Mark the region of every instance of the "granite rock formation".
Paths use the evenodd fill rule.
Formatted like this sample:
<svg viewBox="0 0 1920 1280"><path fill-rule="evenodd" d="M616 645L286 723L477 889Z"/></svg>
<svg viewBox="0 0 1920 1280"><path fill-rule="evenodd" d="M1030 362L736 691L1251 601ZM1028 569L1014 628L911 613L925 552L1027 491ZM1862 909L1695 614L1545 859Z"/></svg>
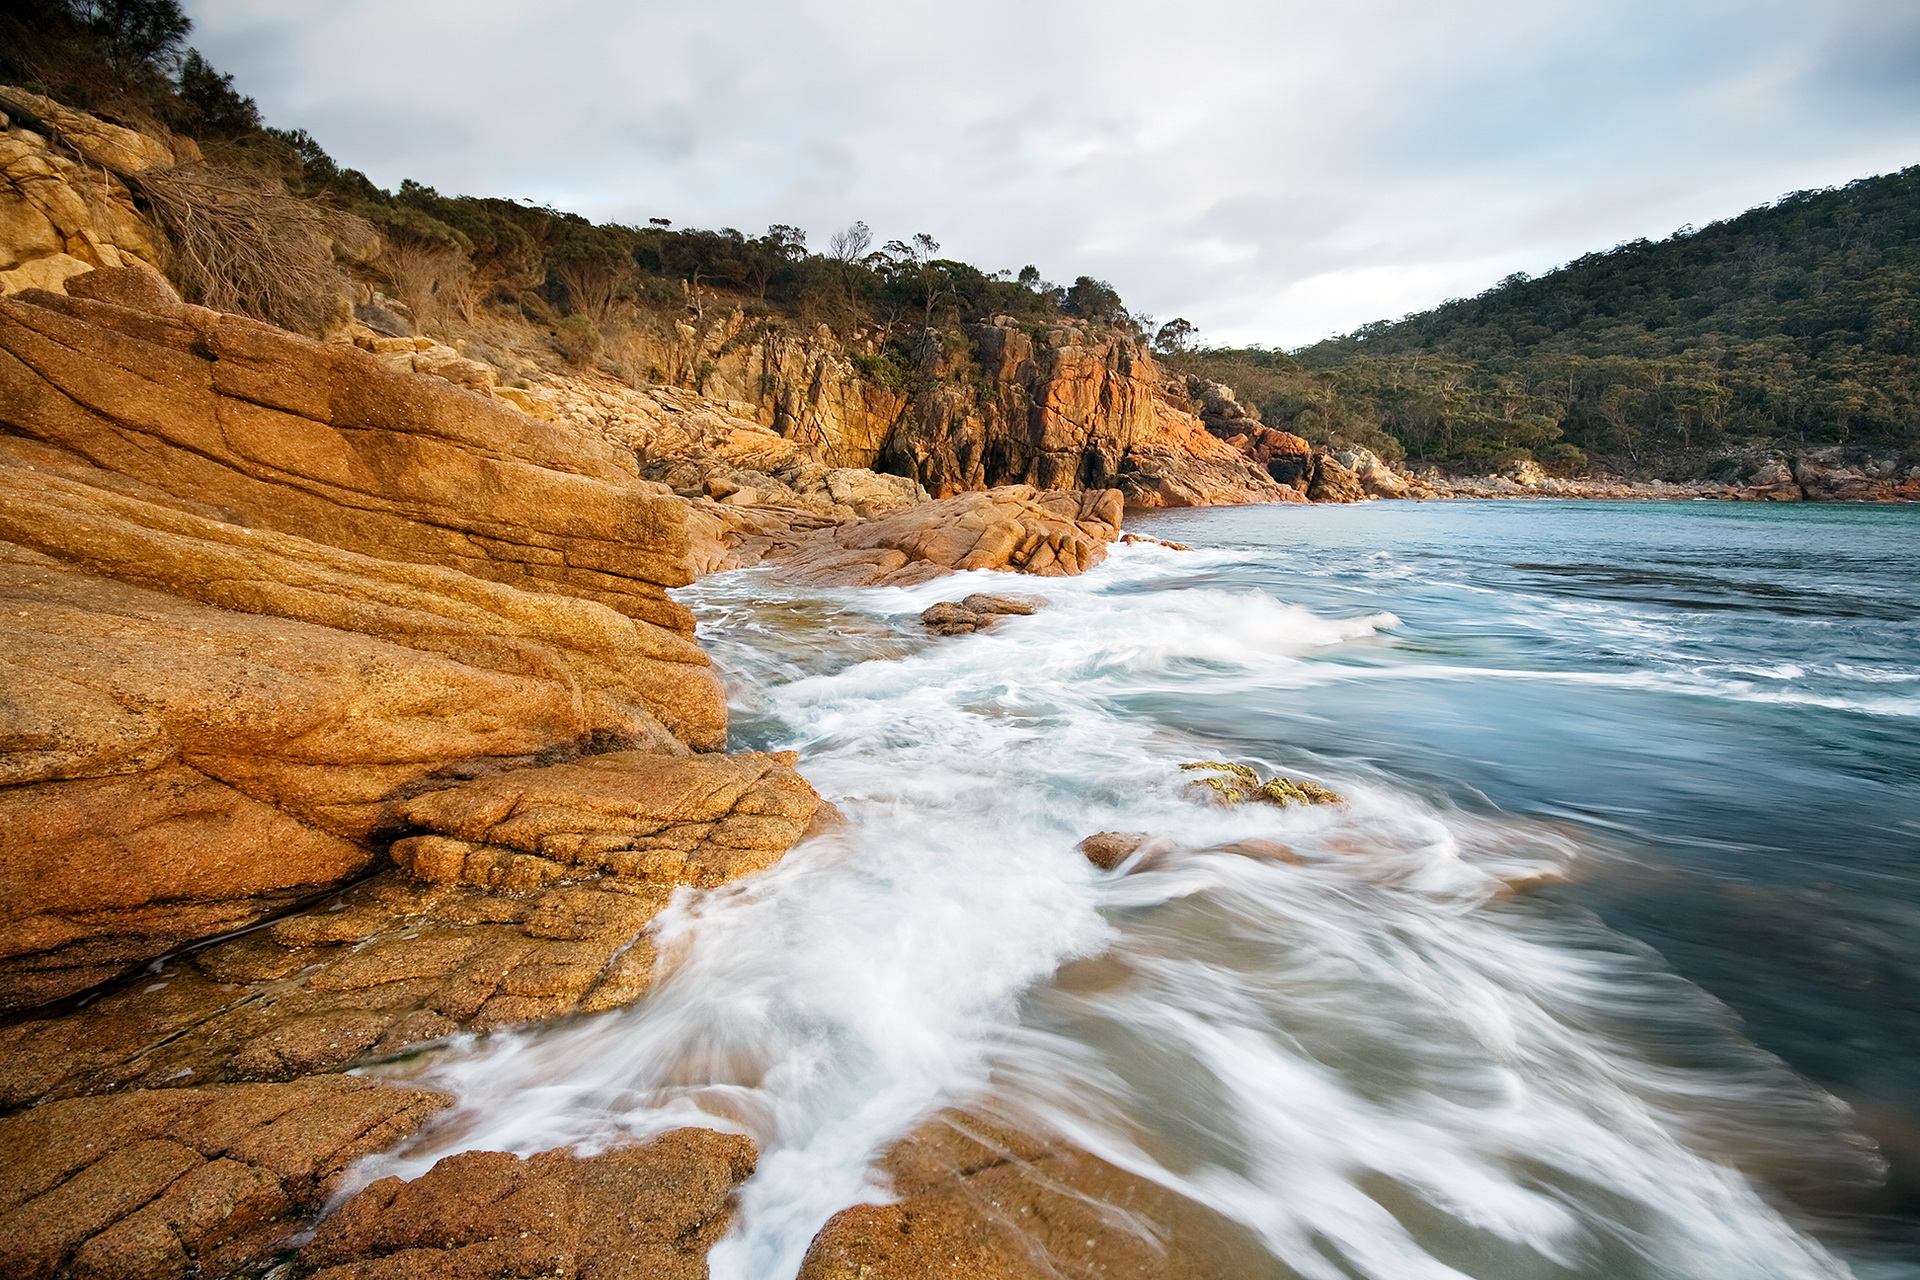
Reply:
<svg viewBox="0 0 1920 1280"><path fill-rule="evenodd" d="M1120 491L1040 492L1027 485L1011 485L923 504L869 520L747 546L780 574L796 580L845 585L912 585L953 571L992 570L1047 576L1073 576L1101 562L1120 529L1123 507Z"/></svg>
<svg viewBox="0 0 1920 1280"><path fill-rule="evenodd" d="M55 1102L0 1121L0 1273L17 1280L214 1280L248 1270L284 1251L338 1184L350 1163L405 1138L451 1100L435 1093L386 1088L348 1077L331 1077L281 1084L157 1090Z"/></svg>
<svg viewBox="0 0 1920 1280"><path fill-rule="evenodd" d="M816 1234L800 1270L798 1280L1093 1280L1121 1276L1142 1280L1222 1280L1276 1276L1275 1265L1251 1234L1209 1209L1060 1141L963 1113L945 1113L892 1147L880 1161L899 1200L888 1205L858 1205L838 1213Z"/></svg>
<svg viewBox="0 0 1920 1280"><path fill-rule="evenodd" d="M437 379L396 372L366 353L181 304L152 271L122 267L75 278L67 295L35 290L0 300L0 576L15 622L0 639L9 692L0 831L0 1006L38 1003L86 987L181 942L245 925L367 870L396 820L384 806L398 792L457 782L462 774L618 749L684 754L724 743L721 690L668 588L690 580L686 504L640 478L631 452L606 439L541 422Z"/></svg>
<svg viewBox="0 0 1920 1280"><path fill-rule="evenodd" d="M746 1138L681 1128L639 1146L583 1157L556 1150L525 1159L501 1152L470 1152L448 1157L414 1182L386 1178L363 1189L324 1222L298 1259L300 1275L311 1280L445 1280L449 1277L554 1277L558 1280L706 1280L706 1252L727 1228L732 1212L731 1192L755 1169L755 1150Z"/></svg>
<svg viewBox="0 0 1920 1280"><path fill-rule="evenodd" d="M160 138L115 125L20 89L0 87L0 295L32 288L58 289L65 280L97 268L160 264L160 254L128 187L105 165L127 173L199 160L198 148L186 140ZM54 132L81 145L96 164L52 146Z"/></svg>

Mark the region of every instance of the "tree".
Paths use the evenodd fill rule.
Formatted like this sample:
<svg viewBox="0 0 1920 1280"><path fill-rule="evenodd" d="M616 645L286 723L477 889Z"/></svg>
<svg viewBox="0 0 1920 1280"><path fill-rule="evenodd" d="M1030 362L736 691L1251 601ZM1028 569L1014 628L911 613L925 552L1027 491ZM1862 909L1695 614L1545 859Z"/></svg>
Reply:
<svg viewBox="0 0 1920 1280"><path fill-rule="evenodd" d="M212 136L228 140L243 138L260 130L262 126L261 116L253 99L239 93L234 87L232 75L218 73L196 49L188 48L175 79L175 92L182 109L175 117L176 125L198 136ZM312 144L302 130L298 138Z"/></svg>
<svg viewBox="0 0 1920 1280"><path fill-rule="evenodd" d="M1169 354L1187 351L1193 342L1198 329L1183 317L1177 317L1160 326L1154 335L1153 344L1156 351Z"/></svg>
<svg viewBox="0 0 1920 1280"><path fill-rule="evenodd" d="M850 265L860 262L872 244L873 233L864 221L856 221L849 227L832 235L830 242L830 254L837 261Z"/></svg>
<svg viewBox="0 0 1920 1280"><path fill-rule="evenodd" d="M176 0L78 0L70 5L75 18L101 42L102 50L110 64L124 73L148 66L167 71L179 58L192 25Z"/></svg>

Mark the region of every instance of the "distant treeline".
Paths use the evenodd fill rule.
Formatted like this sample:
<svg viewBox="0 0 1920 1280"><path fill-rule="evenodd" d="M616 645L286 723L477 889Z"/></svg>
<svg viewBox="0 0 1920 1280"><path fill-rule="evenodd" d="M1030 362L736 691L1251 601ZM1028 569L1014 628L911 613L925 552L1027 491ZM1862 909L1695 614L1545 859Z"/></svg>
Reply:
<svg viewBox="0 0 1920 1280"><path fill-rule="evenodd" d="M1858 443L1905 449L1920 447L1920 166L1835 189L1795 193L1733 219L1585 256L1537 280L1515 274L1484 293L1287 354L1256 349L1198 351L1184 359L1248 393L1273 421L1358 442L1390 435L1414 460L1479 461L1524 450L1571 465L1594 453L1629 467L1704 455L1729 445Z"/></svg>

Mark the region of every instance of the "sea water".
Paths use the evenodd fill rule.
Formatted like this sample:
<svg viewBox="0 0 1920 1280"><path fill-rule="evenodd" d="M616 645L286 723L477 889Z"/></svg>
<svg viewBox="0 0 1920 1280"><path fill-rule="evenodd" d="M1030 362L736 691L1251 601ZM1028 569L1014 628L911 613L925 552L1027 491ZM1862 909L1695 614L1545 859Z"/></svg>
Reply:
<svg viewBox="0 0 1920 1280"><path fill-rule="evenodd" d="M751 1134L762 1156L711 1268L723 1280L785 1280L834 1211L887 1193L872 1158L943 1106L962 1104L1053 1132L1236 1219L1270 1252L1275 1276L1423 1279L1920 1276L1911 1212L1920 1153L1920 509L1543 502L1232 508L1146 516L1131 527L1194 549L1127 545L1075 580L964 574L909 589L798 589L747 569L683 591L732 690L734 748L787 749L848 821L756 878L706 894L683 891L655 925L663 969L638 1005L568 1024L452 1045L415 1068L462 1104L407 1149L366 1171L414 1174L454 1149L595 1149L691 1122ZM1229 760L1338 790L1339 806L1219 805L1181 764ZM1050 606L970 637L930 638L916 618L932 602L1009 588L1044 594ZM1112 873L1095 869L1074 846L1100 830L1153 834L1144 853Z"/></svg>

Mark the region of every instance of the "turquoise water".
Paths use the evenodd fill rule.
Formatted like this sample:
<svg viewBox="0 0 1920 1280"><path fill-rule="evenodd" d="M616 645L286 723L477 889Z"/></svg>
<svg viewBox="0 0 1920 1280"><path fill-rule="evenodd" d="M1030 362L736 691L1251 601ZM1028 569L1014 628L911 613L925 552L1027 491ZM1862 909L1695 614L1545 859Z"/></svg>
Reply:
<svg viewBox="0 0 1920 1280"><path fill-rule="evenodd" d="M1375 646L1323 655L1310 678L1193 697L1147 696L1141 711L1198 734L1390 778L1445 805L1565 822L1589 850L1570 883L1548 895L1587 909L1733 1008L1749 1038L1849 1103L1893 1165L1887 1186L1878 1189L1801 1179L1792 1190L1831 1213L1851 1216L1881 1254L1920 1261L1920 823L1920 508L1541 502L1242 509L1158 515L1132 522L1138 532L1229 553L1188 576L1190 586L1263 592L1335 617L1389 611L1400 620Z"/></svg>

